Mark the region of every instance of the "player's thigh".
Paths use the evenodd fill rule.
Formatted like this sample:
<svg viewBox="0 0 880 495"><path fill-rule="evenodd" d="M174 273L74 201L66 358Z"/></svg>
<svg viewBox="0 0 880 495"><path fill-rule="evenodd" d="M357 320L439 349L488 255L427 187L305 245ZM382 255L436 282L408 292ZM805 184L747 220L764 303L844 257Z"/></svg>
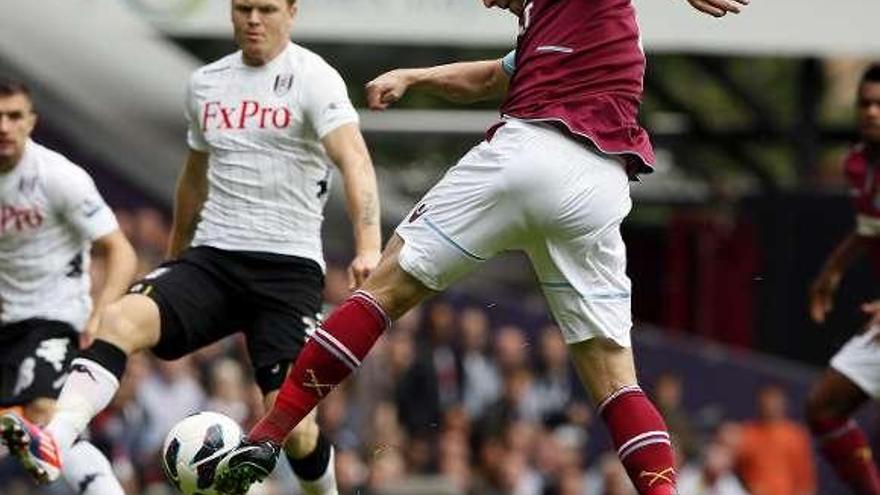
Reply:
<svg viewBox="0 0 880 495"><path fill-rule="evenodd" d="M845 375L833 368L828 368L810 390L807 400L806 408L807 418L812 421L833 418L849 417L870 398L865 391Z"/></svg>
<svg viewBox="0 0 880 495"><path fill-rule="evenodd" d="M45 403L42 399L53 401L57 398L66 378L67 369L77 352L78 334L70 325L58 321L34 319L4 326L5 337L0 348L0 407L25 406L38 400L37 406Z"/></svg>
<svg viewBox="0 0 880 495"><path fill-rule="evenodd" d="M509 195L510 172L514 170L513 163L528 144L496 136L491 142L484 142L473 148L432 187L397 227L396 233L404 242L399 255L399 265L428 288L435 291L441 291L497 253L512 247L522 226L521 204Z"/></svg>
<svg viewBox="0 0 880 495"><path fill-rule="evenodd" d="M362 286L362 290L366 292L378 303L390 320L395 320L435 292L400 266L400 253L404 246L404 240L396 234L393 234L384 250L379 264Z"/></svg>
<svg viewBox="0 0 880 495"><path fill-rule="evenodd" d="M212 265L225 263L223 259L214 259L211 250L199 250L192 254L192 260L185 255L180 259L164 264L133 285L129 292L150 298L157 308L159 317L159 335L151 349L154 355L165 360L178 359L240 330L243 316L238 312L241 298L230 282L211 269Z"/></svg>
<svg viewBox="0 0 880 495"><path fill-rule="evenodd" d="M854 336L831 358L830 367L853 384L867 396L874 398L880 397L880 341L877 340L880 335L880 326L875 326L862 333ZM834 388L842 390L845 385L840 385ZM833 379L826 375L826 379L831 380ZM834 380L836 384L842 380Z"/></svg>
<svg viewBox="0 0 880 495"><path fill-rule="evenodd" d="M631 343L631 283L626 273L625 247L618 228L605 231L599 236L582 237L564 242L559 239L538 239L527 251L552 314L562 332L566 343L573 344L595 338L610 339L622 347L629 347Z"/></svg>
<svg viewBox="0 0 880 495"><path fill-rule="evenodd" d="M152 298L139 294L129 293L105 308L101 314L99 326L96 337L115 345L130 355L140 350L151 348L157 343L160 337L160 311L158 305Z"/></svg>
<svg viewBox="0 0 880 495"><path fill-rule="evenodd" d="M529 210L537 227L525 248L531 260L546 298L566 340L570 344L597 337L607 338L624 347L630 346L631 312L631 283L626 273L626 250L620 231L620 225L632 207L626 173L619 161L598 154L571 140L550 135L541 141L545 146L542 155L547 157L544 163L545 174L550 184L557 184L552 195L543 195L536 191Z"/></svg>

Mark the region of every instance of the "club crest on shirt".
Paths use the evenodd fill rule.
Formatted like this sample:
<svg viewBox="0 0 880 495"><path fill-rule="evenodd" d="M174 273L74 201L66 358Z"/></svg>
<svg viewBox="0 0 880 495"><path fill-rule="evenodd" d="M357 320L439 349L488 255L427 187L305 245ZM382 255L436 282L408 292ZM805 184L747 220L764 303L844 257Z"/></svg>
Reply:
<svg viewBox="0 0 880 495"><path fill-rule="evenodd" d="M282 96L288 93L292 86L294 75L291 73L284 73L276 76L274 84L274 93L278 96Z"/></svg>

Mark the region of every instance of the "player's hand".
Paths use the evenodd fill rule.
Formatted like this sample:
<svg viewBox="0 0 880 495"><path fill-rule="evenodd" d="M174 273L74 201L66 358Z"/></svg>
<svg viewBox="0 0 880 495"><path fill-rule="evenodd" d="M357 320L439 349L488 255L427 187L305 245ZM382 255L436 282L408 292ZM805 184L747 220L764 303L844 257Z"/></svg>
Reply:
<svg viewBox="0 0 880 495"><path fill-rule="evenodd" d="M79 343L80 349L86 349L93 343L97 334L98 328L100 321L100 316L98 311L93 311L84 329L79 338Z"/></svg>
<svg viewBox="0 0 880 495"><path fill-rule="evenodd" d="M376 267L381 259L381 251L377 251L363 254L358 254L352 261L348 269L349 287L350 291L359 288Z"/></svg>
<svg viewBox="0 0 880 495"><path fill-rule="evenodd" d="M839 282L839 277L832 275L821 275L810 287L809 295L810 315L814 322L821 324L824 323L827 314L833 307L833 296Z"/></svg>
<svg viewBox="0 0 880 495"><path fill-rule="evenodd" d="M385 110L392 104L398 101L405 93L410 85L409 80L404 69L397 69L382 74L366 84L366 96L368 107L373 110Z"/></svg>
<svg viewBox="0 0 880 495"><path fill-rule="evenodd" d="M877 325L880 325L880 299L874 300L867 303L863 303L861 306L861 310L868 315L869 315L869 319L865 326L868 330ZM878 333L878 337L875 337L875 341L880 335Z"/></svg>
<svg viewBox="0 0 880 495"><path fill-rule="evenodd" d="M695 9L717 18L723 17L729 13L737 14L740 13L742 8L750 3L750 0L687 0Z"/></svg>

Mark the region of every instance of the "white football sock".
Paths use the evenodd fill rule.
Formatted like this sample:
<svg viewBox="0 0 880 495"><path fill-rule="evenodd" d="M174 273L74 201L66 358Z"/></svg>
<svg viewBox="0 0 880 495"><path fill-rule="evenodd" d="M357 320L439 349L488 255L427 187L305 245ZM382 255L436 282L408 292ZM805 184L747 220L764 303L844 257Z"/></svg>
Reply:
<svg viewBox="0 0 880 495"><path fill-rule="evenodd" d="M299 483L305 495L338 495L338 489L335 474L335 450L331 445L331 450L327 468L324 474L315 480L306 480L298 478Z"/></svg>
<svg viewBox="0 0 880 495"><path fill-rule="evenodd" d="M82 358L76 358L71 364L71 372L59 396L54 417L46 428L54 437L63 454L69 451L74 442L87 428L92 418L108 406L119 387L119 381L110 371L94 361ZM67 458L61 458L66 463Z"/></svg>
<svg viewBox="0 0 880 495"><path fill-rule="evenodd" d="M63 460L62 475L78 495L125 495L124 490L115 476L110 463L104 455L93 445L86 441L78 441L69 449L63 452Z"/></svg>

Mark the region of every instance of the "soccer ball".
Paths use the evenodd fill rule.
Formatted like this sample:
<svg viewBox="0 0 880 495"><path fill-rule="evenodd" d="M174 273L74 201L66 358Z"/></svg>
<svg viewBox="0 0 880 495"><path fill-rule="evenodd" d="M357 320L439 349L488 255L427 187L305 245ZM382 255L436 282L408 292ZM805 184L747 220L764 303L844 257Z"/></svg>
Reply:
<svg viewBox="0 0 880 495"><path fill-rule="evenodd" d="M163 468L168 479L185 495L218 495L212 485L217 465L228 452L240 444L242 431L238 424L227 416L213 412L202 412L187 417L175 425L166 437L163 449Z"/></svg>

